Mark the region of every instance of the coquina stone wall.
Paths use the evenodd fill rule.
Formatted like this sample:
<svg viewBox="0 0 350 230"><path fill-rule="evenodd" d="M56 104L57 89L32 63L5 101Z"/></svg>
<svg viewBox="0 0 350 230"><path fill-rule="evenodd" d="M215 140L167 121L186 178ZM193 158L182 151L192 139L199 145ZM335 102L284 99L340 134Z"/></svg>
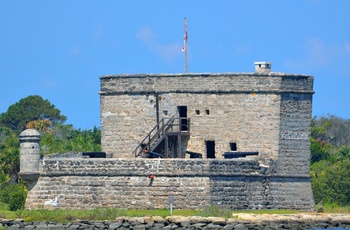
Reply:
<svg viewBox="0 0 350 230"><path fill-rule="evenodd" d="M280 149L277 162L278 160L276 171L280 173L288 175L289 173L296 174L305 175L309 173L310 161L310 137L311 127L310 122L312 110L312 95L308 94L294 94L283 94L281 100L281 105L280 142Z"/></svg>
<svg viewBox="0 0 350 230"><path fill-rule="evenodd" d="M178 106L187 106L187 116L190 120L190 137L183 149L201 153L206 159L206 141L215 141L215 158L223 158L222 154L227 151L231 151L230 143L235 143L238 151L259 151L258 160L265 165L279 164L278 170L284 170L285 164L296 163L295 171L304 174L308 171L309 147L313 86L313 77L304 75L298 75L279 73L225 73L223 74L160 74L138 75L109 75L101 77L101 120L102 144L103 150L114 157L123 158L133 158L132 152L149 131L155 126L157 114L156 108L158 103L160 119L178 115Z"/></svg>
<svg viewBox="0 0 350 230"><path fill-rule="evenodd" d="M50 208L86 209L98 207L128 208L133 209L153 209L169 207L168 196L175 196L174 209L198 209L207 207L211 205L218 205L233 209L253 209L257 208L268 209L289 208L305 210L312 210L314 206L311 191L309 178L278 175L270 176L266 167L261 167L255 159L246 158L229 160L184 159L95 159L74 157L70 158L57 158L53 157L43 159L40 169L40 178L28 193L25 207L29 209ZM54 201L57 195L56 203L49 201ZM155 176L151 180L149 176Z"/></svg>

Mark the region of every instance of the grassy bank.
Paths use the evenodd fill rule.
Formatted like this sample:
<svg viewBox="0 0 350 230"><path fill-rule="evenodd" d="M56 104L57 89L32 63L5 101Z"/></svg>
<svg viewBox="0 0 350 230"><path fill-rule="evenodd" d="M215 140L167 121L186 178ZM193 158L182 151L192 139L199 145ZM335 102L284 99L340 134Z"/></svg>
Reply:
<svg viewBox="0 0 350 230"><path fill-rule="evenodd" d="M73 221L78 219L83 220L114 220L116 217L121 216L139 217L148 216L158 216L165 217L170 215L170 211L168 209L148 210L131 210L117 209L107 208L105 209L77 210L64 210L60 209L52 210L43 209L39 210L20 210L12 212L7 210L0 210L0 218L10 219L14 219L18 218L23 219L26 221L49 221L65 223ZM232 213L228 210L224 210L215 208L203 210L173 210L173 215L192 216L217 216L230 217Z"/></svg>
<svg viewBox="0 0 350 230"><path fill-rule="evenodd" d="M14 212L6 210L6 206L0 206L0 218L9 219L23 219L26 221L50 221L64 223L70 222L78 219L83 220L113 220L119 216L141 217L146 216L160 216L165 217L170 215L169 209L147 210L128 210L108 208L104 209L80 210L63 210L59 209L53 210L48 210L44 209L38 210L19 210ZM232 218L232 213L243 213L266 214L296 214L300 211L292 210L244 210L234 211L220 208L213 206L206 209L200 210L173 210L173 215L192 216L201 216L205 217L212 216L217 217ZM350 207L335 208L327 208L323 211L326 213L350 213Z"/></svg>

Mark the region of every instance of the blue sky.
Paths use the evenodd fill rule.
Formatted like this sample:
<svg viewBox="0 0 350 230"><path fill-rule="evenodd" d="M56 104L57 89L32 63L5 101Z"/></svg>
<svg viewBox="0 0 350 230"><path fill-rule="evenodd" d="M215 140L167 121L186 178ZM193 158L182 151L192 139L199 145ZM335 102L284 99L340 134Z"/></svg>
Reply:
<svg viewBox="0 0 350 230"><path fill-rule="evenodd" d="M318 116L330 114L350 119L350 94L347 90L350 84L350 0L259 0L183 1L121 1L113 0L97 1L81 0L41 1L37 0L29 1L3 0L0 4L0 26L1 30L0 43L0 113L6 112L8 107L28 95L39 95L53 103L68 118L67 123L73 124L75 128L89 129L100 125L99 93L99 77L106 74L159 73L180 73L184 71L184 53L180 51L183 44L183 19L187 16L188 30L188 72L254 72L253 61L272 61L272 71L313 75L315 77L314 88L313 114Z"/></svg>

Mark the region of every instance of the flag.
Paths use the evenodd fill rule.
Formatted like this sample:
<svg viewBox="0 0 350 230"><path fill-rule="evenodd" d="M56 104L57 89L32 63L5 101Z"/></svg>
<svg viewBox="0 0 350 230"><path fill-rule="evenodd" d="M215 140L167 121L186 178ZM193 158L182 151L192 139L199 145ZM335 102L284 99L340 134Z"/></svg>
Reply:
<svg viewBox="0 0 350 230"><path fill-rule="evenodd" d="M184 39L184 44L182 48L183 53L186 49L187 47L188 34L187 31L187 22L185 17L184 24L184 36L183 41Z"/></svg>

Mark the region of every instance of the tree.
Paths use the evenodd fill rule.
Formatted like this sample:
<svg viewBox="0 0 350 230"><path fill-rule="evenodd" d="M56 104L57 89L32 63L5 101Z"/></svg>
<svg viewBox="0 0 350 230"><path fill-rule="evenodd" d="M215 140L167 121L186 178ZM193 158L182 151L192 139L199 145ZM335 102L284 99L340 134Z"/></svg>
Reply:
<svg viewBox="0 0 350 230"><path fill-rule="evenodd" d="M344 160L333 163L323 160L313 164L311 167L311 178L312 186L314 197L316 203L322 202L325 204L336 204L341 206L345 206L350 205L350 160Z"/></svg>
<svg viewBox="0 0 350 230"><path fill-rule="evenodd" d="M350 120L348 120L331 115L327 116L329 117L313 118L312 122L311 143L311 166L310 168L311 180L314 197L316 203L322 203L326 205L339 205L343 206L350 205L350 124Z"/></svg>
<svg viewBox="0 0 350 230"><path fill-rule="evenodd" d="M26 128L29 129L36 129L42 132L48 131L49 127L51 126L51 122L48 120L33 120L35 121L31 121L27 123Z"/></svg>
<svg viewBox="0 0 350 230"><path fill-rule="evenodd" d="M331 145L324 141L316 140L312 137L310 138L311 146L310 144L311 156L311 164L312 164L319 161L329 159L330 155L330 150L332 147Z"/></svg>
<svg viewBox="0 0 350 230"><path fill-rule="evenodd" d="M27 190L25 189L23 185L8 182L0 185L0 201L9 205L9 210L14 211L25 208L24 207L27 194Z"/></svg>
<svg viewBox="0 0 350 230"><path fill-rule="evenodd" d="M316 140L325 141L337 147L344 145L350 145L350 120L341 118L333 115L328 115L327 117L323 116L319 118L315 117L312 120L312 129L311 133L312 137Z"/></svg>
<svg viewBox="0 0 350 230"><path fill-rule="evenodd" d="M82 152L83 151L101 151L100 139L101 135L100 130L95 127L94 128L93 130L82 130L78 129L73 131L74 133L68 142L68 145L66 145L66 149L70 151Z"/></svg>
<svg viewBox="0 0 350 230"><path fill-rule="evenodd" d="M38 120L46 120L50 121L52 125L63 123L67 120L66 116L62 115L59 109L55 108L55 106L48 101L37 95L33 95L22 99L18 102L12 105L8 108L7 112L0 114L0 123L9 128L17 132L23 131L26 127L26 124L31 121Z"/></svg>
<svg viewBox="0 0 350 230"><path fill-rule="evenodd" d="M72 125L60 124L52 127L48 132L43 132L41 139L41 151L42 155L53 153L65 153L71 151L77 152L92 151L101 151L101 134L100 129L95 127L91 130L74 129Z"/></svg>
<svg viewBox="0 0 350 230"><path fill-rule="evenodd" d="M13 131L9 128L5 127L5 126L0 124L0 145L2 145L5 141L7 137L12 135L13 133Z"/></svg>
<svg viewBox="0 0 350 230"><path fill-rule="evenodd" d="M12 177L13 178L17 178L17 175L19 171L19 141L15 134L11 132L0 145L0 175L1 173L0 183L8 180Z"/></svg>

